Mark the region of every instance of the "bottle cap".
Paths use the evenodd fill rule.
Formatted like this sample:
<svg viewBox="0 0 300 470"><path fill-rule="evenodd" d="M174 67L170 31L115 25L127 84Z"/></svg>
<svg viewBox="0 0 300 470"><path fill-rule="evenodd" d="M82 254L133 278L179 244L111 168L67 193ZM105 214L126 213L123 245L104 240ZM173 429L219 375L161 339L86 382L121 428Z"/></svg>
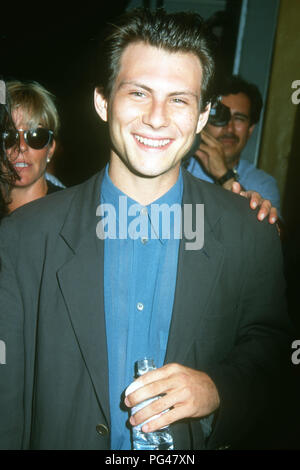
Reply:
<svg viewBox="0 0 300 470"><path fill-rule="evenodd" d="M148 372L149 371L154 370L156 369L154 361L152 358L148 359L149 358L144 358L141 360L136 361L135 366L135 368L136 376L140 376Z"/></svg>

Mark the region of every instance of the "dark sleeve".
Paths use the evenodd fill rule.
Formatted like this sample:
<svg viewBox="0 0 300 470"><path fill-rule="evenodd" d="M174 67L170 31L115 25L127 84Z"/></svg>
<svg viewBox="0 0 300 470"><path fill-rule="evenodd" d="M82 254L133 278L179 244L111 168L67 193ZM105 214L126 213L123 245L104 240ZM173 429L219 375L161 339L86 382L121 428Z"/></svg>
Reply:
<svg viewBox="0 0 300 470"><path fill-rule="evenodd" d="M246 265L246 274L243 281L241 297L238 333L233 350L221 363L213 365L206 371L215 383L220 395L220 406L216 416L215 426L207 444L208 449L223 447L227 445L233 446L243 438L255 425L264 412L265 407L280 379L281 369L287 365L290 336L290 327L287 313L285 295L285 282L283 274L281 243L275 227L266 223L255 223L253 232L246 238L247 242L242 251Z"/></svg>
<svg viewBox="0 0 300 470"><path fill-rule="evenodd" d="M5 355L2 354L2 358L0 366L0 449L20 449L22 446L22 440L24 425L24 374L25 366L24 361L23 314L22 300L10 251L7 249L5 241L10 239L16 250L17 241L14 233L1 230L6 221L2 221L0 232L0 259L1 263L0 272L0 337ZM1 238L1 231L4 237L5 238Z"/></svg>

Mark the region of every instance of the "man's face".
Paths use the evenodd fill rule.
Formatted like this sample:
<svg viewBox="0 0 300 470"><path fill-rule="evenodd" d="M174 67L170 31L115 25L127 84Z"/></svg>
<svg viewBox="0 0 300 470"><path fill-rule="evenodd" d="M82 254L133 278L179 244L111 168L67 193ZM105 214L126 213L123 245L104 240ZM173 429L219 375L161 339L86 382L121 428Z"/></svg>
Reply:
<svg viewBox="0 0 300 470"><path fill-rule="evenodd" d="M108 120L112 145L111 159L118 165L139 176L153 177L161 175L170 171L178 171L181 159L185 156L192 144L196 133L200 132L207 120L209 109L200 114L200 101L202 74L202 69L199 59L192 53L172 53L140 42L131 44L124 50L121 58L120 69L108 104L96 90L95 95L95 104L97 112L103 120Z"/></svg>
<svg viewBox="0 0 300 470"><path fill-rule="evenodd" d="M222 103L230 109L231 115L231 119L227 125L223 127L219 127L208 124L206 127L209 133L217 139L222 144L225 154L226 162L229 164L237 164L239 157L254 129L254 124L250 125L250 110L251 104L249 98L243 93L238 93L236 94L232 94L222 97Z"/></svg>

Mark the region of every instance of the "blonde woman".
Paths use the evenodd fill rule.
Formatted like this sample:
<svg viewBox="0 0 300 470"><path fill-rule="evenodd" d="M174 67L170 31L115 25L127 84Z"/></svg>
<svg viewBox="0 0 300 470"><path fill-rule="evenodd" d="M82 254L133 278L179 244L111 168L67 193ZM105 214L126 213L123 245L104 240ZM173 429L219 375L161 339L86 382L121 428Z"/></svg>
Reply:
<svg viewBox="0 0 300 470"><path fill-rule="evenodd" d="M7 129L3 136L4 144L8 157L14 168L19 178L13 184L10 195L9 212L13 211L19 207L31 201L45 196L50 193L62 189L49 181L45 177L47 165L50 161L54 153L56 145L55 139L59 128L59 117L51 93L37 82L30 82L12 81L6 83L11 102L11 113L15 128Z"/></svg>

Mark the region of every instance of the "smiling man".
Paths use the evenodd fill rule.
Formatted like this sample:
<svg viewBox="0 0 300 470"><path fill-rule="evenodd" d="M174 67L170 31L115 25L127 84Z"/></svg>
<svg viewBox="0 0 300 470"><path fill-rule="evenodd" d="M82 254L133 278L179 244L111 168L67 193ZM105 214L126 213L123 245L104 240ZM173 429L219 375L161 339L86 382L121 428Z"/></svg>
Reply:
<svg viewBox="0 0 300 470"><path fill-rule="evenodd" d="M174 185L178 178L180 162L191 147L195 134L201 131L208 118L209 105L202 113L199 106L201 95L202 67L199 59L193 54L180 52L173 54L166 50L151 46L140 41L127 46L123 53L120 63L120 69L109 101L96 90L95 95L95 103L96 109L101 118L106 121L110 115L109 125L112 147L109 175L113 183L125 193L142 204L146 205L163 195ZM186 78L186 69L190 70L190 74ZM161 64L158 70L157 63Z"/></svg>
<svg viewBox="0 0 300 470"><path fill-rule="evenodd" d="M154 417L142 430L149 433L170 424L175 449L210 449L234 446L258 419L267 403L287 342L287 324L279 237L274 226L259 222L245 198L197 179L181 168L181 162L208 119L213 65L208 34L200 17L189 13L167 14L163 11L135 10L126 14L113 24L99 53L107 65L98 69L106 73L95 89L95 108L101 119L108 123L111 143L110 161L104 170L83 184L27 205L4 222L0 232L1 275L0 280L0 331L7 350L7 364L0 369L0 444L3 448L64 449L131 449L130 427ZM99 207L112 207L119 218L123 217L121 201L126 198L127 222L138 212L151 232L151 207L204 206L204 246L197 250L186 250L186 235L164 237L159 226L155 238L117 233L112 237L97 237ZM138 378L142 387L124 397L124 392L133 379L135 361L151 356L158 368ZM161 397L129 418L131 407L154 396Z"/></svg>

